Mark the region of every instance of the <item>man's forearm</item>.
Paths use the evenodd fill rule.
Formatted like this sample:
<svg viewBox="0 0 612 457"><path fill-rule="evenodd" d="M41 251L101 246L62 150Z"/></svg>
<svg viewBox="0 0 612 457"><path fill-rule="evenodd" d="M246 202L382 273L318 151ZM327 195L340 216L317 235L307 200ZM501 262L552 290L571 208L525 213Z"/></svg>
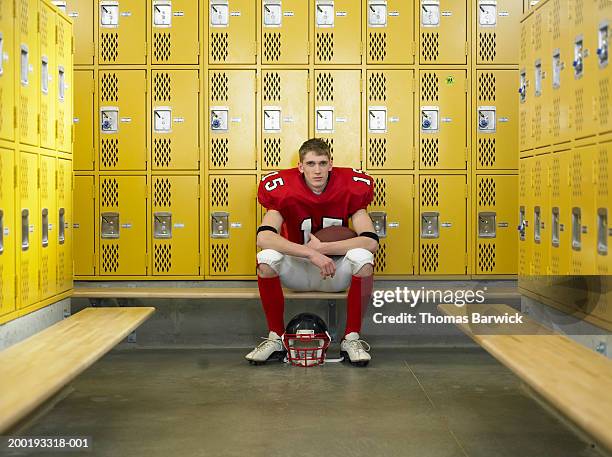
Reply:
<svg viewBox="0 0 612 457"><path fill-rule="evenodd" d="M257 238L257 245L262 249L272 249L286 255L307 258L312 254L313 250L307 246L298 244L290 241L278 234L271 231L260 232Z"/></svg>
<svg viewBox="0 0 612 457"><path fill-rule="evenodd" d="M320 252L325 255L345 255L348 250L356 248L363 248L373 253L376 251L378 244L375 240L367 237L362 237L358 236L353 238L341 241L329 242L322 243Z"/></svg>

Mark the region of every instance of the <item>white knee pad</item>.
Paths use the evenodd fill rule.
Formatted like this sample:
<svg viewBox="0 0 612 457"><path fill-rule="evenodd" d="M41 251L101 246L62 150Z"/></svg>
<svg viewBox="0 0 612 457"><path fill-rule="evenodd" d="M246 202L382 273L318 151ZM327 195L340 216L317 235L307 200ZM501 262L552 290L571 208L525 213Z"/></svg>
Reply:
<svg viewBox="0 0 612 457"><path fill-rule="evenodd" d="M373 265L374 263L374 255L369 251L363 248L355 248L350 250L345 254L346 259L350 262L352 274L355 275L364 265L368 264Z"/></svg>
<svg viewBox="0 0 612 457"><path fill-rule="evenodd" d="M283 260L284 256L283 254L275 250L271 249L265 249L257 253L257 264L265 264L269 266L279 275L280 270L280 266Z"/></svg>

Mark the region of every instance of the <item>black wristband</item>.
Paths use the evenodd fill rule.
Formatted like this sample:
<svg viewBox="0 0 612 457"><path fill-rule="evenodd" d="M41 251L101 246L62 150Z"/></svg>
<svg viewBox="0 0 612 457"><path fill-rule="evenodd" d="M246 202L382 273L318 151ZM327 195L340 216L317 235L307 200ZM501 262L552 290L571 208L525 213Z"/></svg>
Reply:
<svg viewBox="0 0 612 457"><path fill-rule="evenodd" d="M379 242L379 237L376 233L372 232L363 232L358 235L360 236L367 237L372 239L376 241L377 242Z"/></svg>
<svg viewBox="0 0 612 457"><path fill-rule="evenodd" d="M261 232L267 231L271 231L278 234L278 233L277 229L271 226L264 225L259 227L258 226L257 233L258 234Z"/></svg>

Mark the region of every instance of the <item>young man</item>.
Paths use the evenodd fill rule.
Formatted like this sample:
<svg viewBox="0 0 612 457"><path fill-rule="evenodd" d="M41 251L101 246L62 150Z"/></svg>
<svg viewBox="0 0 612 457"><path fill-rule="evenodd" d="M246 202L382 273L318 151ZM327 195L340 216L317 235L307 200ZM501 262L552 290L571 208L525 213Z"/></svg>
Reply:
<svg viewBox="0 0 612 457"><path fill-rule="evenodd" d="M293 290L334 292L349 289L347 303L347 323L340 349L353 365L366 365L371 358L366 349L367 343L360 339L361 321L372 292L374 254L378 246L378 237L366 209L373 198L373 179L363 172L349 168L333 168L329 146L322 139L310 139L299 148L299 167L269 174L263 178L258 191L259 202L268 210L257 232L257 244L262 250L257 254L259 292L269 328L269 336L245 357L252 363L259 363L278 358L283 352L281 337L284 332L284 299L281 284ZM358 236L347 240L323 243L312 234L323 228L333 225L348 226L349 217Z"/></svg>

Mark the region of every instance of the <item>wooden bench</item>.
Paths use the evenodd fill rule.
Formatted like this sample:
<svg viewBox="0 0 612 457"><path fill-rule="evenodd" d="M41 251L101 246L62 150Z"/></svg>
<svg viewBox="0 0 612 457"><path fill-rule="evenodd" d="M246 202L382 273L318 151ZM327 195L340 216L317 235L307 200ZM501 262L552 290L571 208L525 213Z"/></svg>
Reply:
<svg viewBox="0 0 612 457"><path fill-rule="evenodd" d="M563 335L558 334L530 319L523 314L523 324L513 324L488 326L462 323L456 325L500 362L511 370L550 405L576 425L602 446L612 452L612 361ZM515 314L517 311L505 305L473 305L458 307L450 303L437 306L445 315L469 317L474 312L492 315Z"/></svg>
<svg viewBox="0 0 612 457"><path fill-rule="evenodd" d="M147 319L155 309L151 307L133 308L87 308L15 345L8 348L0 353L0 433L5 432L34 411L37 407L57 393L68 383L99 359Z"/></svg>

